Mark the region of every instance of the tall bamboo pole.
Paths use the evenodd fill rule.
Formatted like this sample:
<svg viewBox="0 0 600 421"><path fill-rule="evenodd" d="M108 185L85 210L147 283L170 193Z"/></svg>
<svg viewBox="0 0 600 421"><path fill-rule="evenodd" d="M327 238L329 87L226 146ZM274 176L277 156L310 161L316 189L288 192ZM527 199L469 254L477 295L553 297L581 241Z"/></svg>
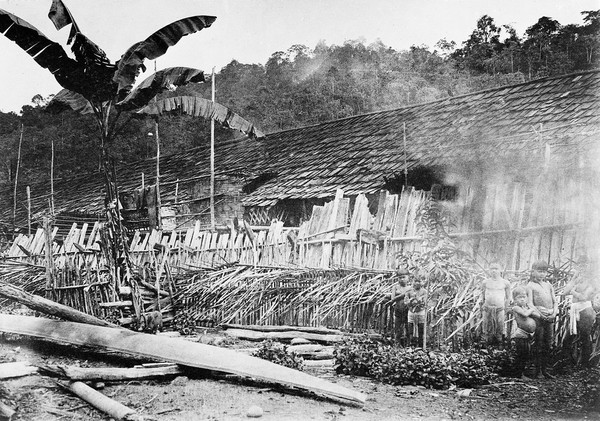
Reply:
<svg viewBox="0 0 600 421"><path fill-rule="evenodd" d="M49 300L54 298L54 275L55 277L52 243L51 222L49 216L43 216L43 225L45 244L46 270L46 296Z"/></svg>
<svg viewBox="0 0 600 421"><path fill-rule="evenodd" d="M156 158L156 196L157 218L157 223L158 229L162 229L161 210L161 206L160 183L160 147L159 130L158 119L155 119L155 125L156 145L157 149Z"/></svg>
<svg viewBox="0 0 600 421"><path fill-rule="evenodd" d="M158 229L162 229L161 206L160 183L160 146L159 129L158 118L155 118L155 131L157 152L156 155L156 196L157 218L157 225ZM156 74L156 60L154 63L154 70ZM156 96L154 99L156 103Z"/></svg>
<svg viewBox="0 0 600 421"><path fill-rule="evenodd" d="M211 230L215 230L215 205L214 201L215 187L215 166L214 131L214 117L211 121L211 141L210 164L210 170L211 174L210 185L210 204L211 226ZM213 66L211 79L212 87L212 102L215 103L215 69Z"/></svg>
<svg viewBox="0 0 600 421"><path fill-rule="evenodd" d="M18 150L17 163L15 177L13 197L13 229L15 228L16 222L17 196L18 177L20 164L21 156L21 152L23 136L24 126L25 125L21 124L21 128L20 135Z"/></svg>
<svg viewBox="0 0 600 421"><path fill-rule="evenodd" d="M407 156L406 135L406 124L407 123L403 122L403 139L404 159L404 174L405 176L404 185L407 189L408 185L408 175L407 160Z"/></svg>
<svg viewBox="0 0 600 421"><path fill-rule="evenodd" d="M27 194L27 198L28 216L28 235L31 235L31 195L30 186L27 186L26 188Z"/></svg>
<svg viewBox="0 0 600 421"><path fill-rule="evenodd" d="M53 216L54 212L54 162L55 154L54 143L54 139L52 139L51 144L51 166L50 173L51 195L51 213ZM62 129L62 125L61 123L61 127Z"/></svg>

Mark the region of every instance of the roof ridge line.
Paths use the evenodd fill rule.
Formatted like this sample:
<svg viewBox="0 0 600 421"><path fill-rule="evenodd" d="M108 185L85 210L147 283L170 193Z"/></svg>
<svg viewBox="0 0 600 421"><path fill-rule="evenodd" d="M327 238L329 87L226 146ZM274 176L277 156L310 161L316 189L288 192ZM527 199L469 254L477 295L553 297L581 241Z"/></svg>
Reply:
<svg viewBox="0 0 600 421"><path fill-rule="evenodd" d="M303 126L269 133L265 136L275 135L280 133L284 133L297 130L320 126L324 124L343 121L360 117L375 115L379 114L395 112L437 103L454 99L463 98L489 92L498 91L503 89L517 87L530 84L576 76L593 73L600 73L600 69L592 69L589 70L553 76L548 76L527 81L515 84L508 84L500 86L454 96L442 98L430 101L394 108L369 112L368 113L358 114L342 118L329 120L311 125Z"/></svg>

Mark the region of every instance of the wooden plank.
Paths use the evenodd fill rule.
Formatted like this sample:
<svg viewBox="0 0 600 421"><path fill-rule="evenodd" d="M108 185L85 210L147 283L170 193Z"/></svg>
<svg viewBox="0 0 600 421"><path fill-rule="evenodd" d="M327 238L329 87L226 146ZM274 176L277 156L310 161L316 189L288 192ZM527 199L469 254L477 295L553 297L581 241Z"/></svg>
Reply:
<svg viewBox="0 0 600 421"><path fill-rule="evenodd" d="M352 405L363 406L366 398L363 394L305 373L275 364L268 361L242 354L232 350L180 339L104 327L24 316L0 314L0 331L36 337L52 341L90 347L100 351L114 351L137 357L166 361L187 366L233 374L239 376L253 378L260 381L279 384L286 387L309 391L319 396Z"/></svg>
<svg viewBox="0 0 600 421"><path fill-rule="evenodd" d="M194 232L194 228L188 228L186 231L186 233L184 241L184 246L189 247L191 247L191 243L193 236Z"/></svg>
<svg viewBox="0 0 600 421"><path fill-rule="evenodd" d="M43 246L45 242L43 228L42 230L41 228L37 230L35 235L27 245L21 245L26 249L32 254L36 254L36 249L38 249L38 245L41 249Z"/></svg>
<svg viewBox="0 0 600 421"><path fill-rule="evenodd" d="M228 329L223 332L227 335L241 339L260 341L269 339L273 339L285 341L290 341L295 338L303 338L311 341L327 343L340 343L343 339L343 335L327 334L321 334L308 332L292 331L280 331L266 332L253 330L233 328L235 329Z"/></svg>
<svg viewBox="0 0 600 421"><path fill-rule="evenodd" d="M86 248L88 249L92 249L92 246L93 248L95 242L96 236L100 228L100 222L96 221L93 226L91 231L87 239Z"/></svg>
<svg viewBox="0 0 600 421"><path fill-rule="evenodd" d="M78 231L77 227L77 223L73 223L70 230L65 238L64 243L64 250L62 250L66 253L73 251L73 244L76 234L77 236Z"/></svg>
<svg viewBox="0 0 600 421"><path fill-rule="evenodd" d="M379 195L377 211L373 225L373 229L379 231L383 230L381 229L386 210L386 203L389 192L385 190L381 190Z"/></svg>
<svg viewBox="0 0 600 421"><path fill-rule="evenodd" d="M78 244L83 245L85 244L85 240L88 228L88 223L84 223L80 231L80 235L76 242Z"/></svg>
<svg viewBox="0 0 600 421"><path fill-rule="evenodd" d="M30 251L35 255L41 255L43 252L46 241L45 240L45 234L43 230L44 229L38 229L38 232L41 231L41 235L38 236L36 232L36 237L33 242L32 242Z"/></svg>
<svg viewBox="0 0 600 421"><path fill-rule="evenodd" d="M21 377L29 375L37 372L38 368L32 365L27 361L21 361L17 362L0 363L0 380L11 378Z"/></svg>
<svg viewBox="0 0 600 421"><path fill-rule="evenodd" d="M339 216L338 213L341 207L341 202L343 198L343 190L337 188L336 193L331 209L331 213L327 222L326 230L330 231L328 234L325 234L325 238L333 238L334 234L331 230L337 227L342 225L342 221L339 220L342 219L344 223L347 218L343 216ZM321 263L321 268L329 268L331 264L332 252L332 246L331 242L328 242L323 245L323 249Z"/></svg>
<svg viewBox="0 0 600 421"><path fill-rule="evenodd" d="M166 364L162 363L159 367L144 367L144 366L133 368L107 367L95 367L87 368L75 366L61 366L51 367L52 370L63 375L71 380L88 381L96 380L116 382L116 381L148 379L166 376L181 375L185 373L184 369L175 364Z"/></svg>

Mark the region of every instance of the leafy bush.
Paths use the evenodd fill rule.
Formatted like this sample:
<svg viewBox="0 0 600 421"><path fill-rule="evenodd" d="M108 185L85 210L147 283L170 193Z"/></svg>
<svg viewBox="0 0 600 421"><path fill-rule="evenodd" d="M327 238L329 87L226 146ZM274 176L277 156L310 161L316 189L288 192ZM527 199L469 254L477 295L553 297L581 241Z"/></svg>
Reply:
<svg viewBox="0 0 600 421"><path fill-rule="evenodd" d="M295 353L287 353L287 345L282 345L271 340L267 340L262 342L258 350L252 353L252 356L260 358L274 363L301 371L303 368L303 359Z"/></svg>
<svg viewBox="0 0 600 421"><path fill-rule="evenodd" d="M496 377L494 370L498 368L498 357L504 358L503 350L495 353L472 351L466 351L462 353L428 352L415 348L399 348L389 345L385 345L365 337L347 339L335 348L334 355L336 362L336 369L338 373L364 376L374 378L382 382L397 385L421 385L429 388L444 389L454 385L461 387L472 387L488 383Z"/></svg>

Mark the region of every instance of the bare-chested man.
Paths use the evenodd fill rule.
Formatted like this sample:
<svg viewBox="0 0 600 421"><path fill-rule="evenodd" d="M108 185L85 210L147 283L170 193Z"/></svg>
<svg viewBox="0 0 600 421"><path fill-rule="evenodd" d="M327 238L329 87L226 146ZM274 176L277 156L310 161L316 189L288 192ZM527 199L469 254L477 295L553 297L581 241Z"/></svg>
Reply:
<svg viewBox="0 0 600 421"><path fill-rule="evenodd" d="M570 320L569 333L574 337L578 336L581 340L581 362L583 366L589 366L592 349L592 342L591 335L593 326L595 321L596 313L592 305L592 299L595 293L595 289L589 262L586 256L581 256L578 260L575 266L575 272L572 279L566 286L562 295L572 295L572 302L570 310Z"/></svg>
<svg viewBox="0 0 600 421"><path fill-rule="evenodd" d="M555 296L554 288L546 279L548 268L548 264L544 261L536 261L532 266L531 276L527 286L528 305L532 308L535 307L540 315L536 328L534 338L534 355L535 367L534 378L538 375L540 371L545 378L554 378L547 371L554 333L554 322L558 312L558 303Z"/></svg>
<svg viewBox="0 0 600 421"><path fill-rule="evenodd" d="M501 277L501 265L495 261L490 264L488 269L490 277L485 279L482 284L483 294L483 304L482 308L483 320L483 333L484 339L488 345L501 344L503 339L505 318L505 309L509 306L511 295L510 283L505 279Z"/></svg>

